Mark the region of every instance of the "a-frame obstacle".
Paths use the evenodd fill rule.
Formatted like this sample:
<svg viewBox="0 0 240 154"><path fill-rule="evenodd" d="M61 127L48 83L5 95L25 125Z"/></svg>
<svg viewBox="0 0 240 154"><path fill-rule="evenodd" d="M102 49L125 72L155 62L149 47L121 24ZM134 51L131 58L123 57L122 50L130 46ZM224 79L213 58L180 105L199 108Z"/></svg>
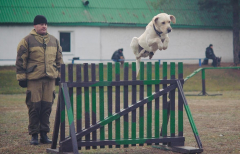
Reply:
<svg viewBox="0 0 240 154"><path fill-rule="evenodd" d="M87 149L97 149L97 145L101 148L107 146L112 149L113 145L118 149L122 145L126 147L138 144L141 146L145 144L167 148L177 152L186 153L200 153L203 151L200 139L182 88L184 82L183 77L183 64L178 62L178 79L175 78L175 63L170 63L170 79L167 79L167 62L163 63L162 79L160 79L159 66L158 62L155 63L155 71L152 73L152 63L148 61L146 74L144 71L144 62L140 63L140 79L136 80L136 63L132 62L132 67L131 74L129 74L129 63L124 63L122 80L120 80L121 76L121 71L119 63L115 63L115 74L112 70L112 63L107 64L105 69L102 63L98 64L98 75L97 73L96 64L89 65L85 62L83 65L79 64L75 66L68 64L68 82L65 81L66 75L65 65L61 65L61 78L57 108L51 148L46 151L50 153L67 153L71 152L76 153L84 147ZM184 146L185 138L183 135L183 107L184 107L193 131L198 147L199 148L188 147ZM67 111L70 133L66 138L65 119L65 105ZM178 134L176 134L176 130L175 110L177 110L177 126ZM73 81L74 67L76 70L76 81ZM59 147L57 147L59 129L60 133ZM104 80L104 72L107 72L107 80ZM175 98L176 88L178 91L177 99ZM129 81L129 75L133 76ZM154 73L155 79L151 78ZM91 79L89 82L89 73ZM76 93L73 92L76 87ZM115 76L115 80L111 79ZM146 75L147 79L143 79ZM89 67L92 67L90 72ZM162 89L159 88L162 84ZM74 114L77 117L74 119ZM95 78L99 76L98 80ZM175 104L178 108L176 109Z"/></svg>

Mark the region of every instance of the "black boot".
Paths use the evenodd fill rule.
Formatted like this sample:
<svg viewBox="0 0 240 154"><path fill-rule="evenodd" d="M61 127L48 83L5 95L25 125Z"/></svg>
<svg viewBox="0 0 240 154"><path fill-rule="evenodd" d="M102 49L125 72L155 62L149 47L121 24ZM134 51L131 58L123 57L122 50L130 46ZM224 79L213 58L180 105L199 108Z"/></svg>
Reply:
<svg viewBox="0 0 240 154"><path fill-rule="evenodd" d="M38 134L36 133L37 134L32 134L32 140L30 142L31 145L38 145Z"/></svg>
<svg viewBox="0 0 240 154"><path fill-rule="evenodd" d="M40 133L40 142L44 144L50 144L53 142L48 138L47 133L48 132L42 131Z"/></svg>

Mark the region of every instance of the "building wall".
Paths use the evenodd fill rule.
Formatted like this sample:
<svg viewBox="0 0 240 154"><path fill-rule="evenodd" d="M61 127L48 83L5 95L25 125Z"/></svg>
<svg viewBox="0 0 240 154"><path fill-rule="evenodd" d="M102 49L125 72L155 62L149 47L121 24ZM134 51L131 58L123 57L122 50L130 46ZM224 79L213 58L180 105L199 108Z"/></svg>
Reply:
<svg viewBox="0 0 240 154"><path fill-rule="evenodd" d="M138 37L144 32L144 28L101 27L72 27L48 26L48 32L59 39L59 32L71 32L71 45L72 53L63 53L64 63L71 63L70 59L73 57L80 57L80 59L86 59L86 61L76 61L76 63L91 62L97 63L100 62L105 62L110 59L114 51L120 48L124 49L123 53L126 59L132 60L136 59L130 48L130 44L131 40L134 36ZM189 58L204 58L206 48L210 43L213 44L213 48L216 55L222 57L222 62L233 62L233 38L231 30L216 30L194 29L175 29L169 34L170 40L168 50L157 51L153 58L155 62L158 59L166 59ZM1 48L0 53L0 59L12 59L12 61L0 61L0 65L14 65L17 53L16 49L18 44L22 38L29 34L33 27L34 26L0 26L0 44ZM195 60L184 60L183 63L199 63ZM95 59L97 61L89 60L91 59Z"/></svg>
<svg viewBox="0 0 240 154"><path fill-rule="evenodd" d="M222 62L233 62L233 38L231 30L213 30L191 29L174 29L169 35L170 40L168 50L157 51L153 57L153 59L166 59L189 58L205 58L205 49L210 45L208 44L213 44L213 48L216 55L222 57ZM124 48L124 55L126 59L134 59L134 56L131 50L129 45L133 36L139 37L145 30L142 28L101 28L101 40L102 48L104 52L102 53L103 57L109 57L110 52L122 47ZM187 60L183 63L198 63L198 61L194 60Z"/></svg>

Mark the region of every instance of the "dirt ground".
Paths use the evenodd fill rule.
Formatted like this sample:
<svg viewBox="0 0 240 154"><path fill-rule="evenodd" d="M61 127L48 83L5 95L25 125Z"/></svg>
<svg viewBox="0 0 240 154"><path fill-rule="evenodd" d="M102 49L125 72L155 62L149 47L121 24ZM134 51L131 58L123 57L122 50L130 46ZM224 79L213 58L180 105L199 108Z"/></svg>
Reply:
<svg viewBox="0 0 240 154"><path fill-rule="evenodd" d="M240 153L240 91L221 91L222 96L187 96L187 100L197 128L199 133L200 138L203 145L204 154L213 154ZM37 146L29 145L30 135L29 137L27 128L28 124L28 119L27 108L24 102L25 98L25 94L21 94L17 95L0 95L0 154L9 154L32 153L37 154L42 153L46 153L46 149L51 147L50 146L41 144ZM98 148L97 150L86 150L84 149L78 152L82 153L139 153L143 153L147 154L152 153L157 153L170 154L175 152L161 150L150 146L145 145L143 146L139 146L119 149L115 148L110 149L108 148L102 149ZM189 123L186 114L184 114L184 127L185 145L190 146L197 147L197 145ZM56 99L51 116L51 131L53 127L56 109ZM52 130L49 134L50 139L52 136ZM220 93L218 92L211 92L211 94L216 93Z"/></svg>

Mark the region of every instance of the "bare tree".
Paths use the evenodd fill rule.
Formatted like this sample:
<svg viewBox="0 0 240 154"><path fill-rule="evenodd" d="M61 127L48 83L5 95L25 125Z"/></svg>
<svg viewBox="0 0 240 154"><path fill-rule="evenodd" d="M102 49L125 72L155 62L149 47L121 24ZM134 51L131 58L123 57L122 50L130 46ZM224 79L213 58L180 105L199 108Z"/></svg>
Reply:
<svg viewBox="0 0 240 154"><path fill-rule="evenodd" d="M240 28L239 19L239 4L238 0L232 0L233 16L233 49L234 59L234 63L236 66L239 62L240 48L239 33L239 26Z"/></svg>
<svg viewBox="0 0 240 154"><path fill-rule="evenodd" d="M239 34L239 26L240 28L239 21L239 0L220 0L198 0L198 3L201 10L204 10L209 12L210 13L211 13L212 18L217 18L221 19L223 14L232 14L232 18L233 24L232 22L233 34L233 61L234 65L237 65L239 62L240 47Z"/></svg>

